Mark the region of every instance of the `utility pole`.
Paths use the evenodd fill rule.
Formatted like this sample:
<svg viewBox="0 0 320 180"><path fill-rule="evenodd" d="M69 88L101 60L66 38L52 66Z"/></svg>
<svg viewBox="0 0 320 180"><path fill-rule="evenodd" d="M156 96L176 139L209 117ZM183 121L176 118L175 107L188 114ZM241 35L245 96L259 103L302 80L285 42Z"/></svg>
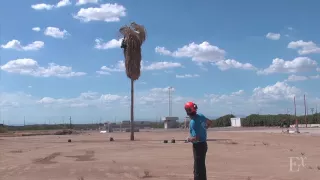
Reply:
<svg viewBox="0 0 320 180"><path fill-rule="evenodd" d="M73 128L72 127L72 124L71 117L70 115L69 122L69 129Z"/></svg>
<svg viewBox="0 0 320 180"><path fill-rule="evenodd" d="M230 115L234 114L233 113L233 104L231 107L231 114Z"/></svg>
<svg viewBox="0 0 320 180"><path fill-rule="evenodd" d="M170 96L172 96L171 92L172 94L171 90L172 92L173 87L170 86L168 89L169 97L169 117L173 116L172 115L172 97Z"/></svg>
<svg viewBox="0 0 320 180"><path fill-rule="evenodd" d="M305 114L305 123L307 129L307 112L306 101L306 97L304 93L304 100Z"/></svg>
<svg viewBox="0 0 320 180"><path fill-rule="evenodd" d="M318 124L318 105L316 105L316 121Z"/></svg>
<svg viewBox="0 0 320 180"><path fill-rule="evenodd" d="M296 106L295 95L294 97L294 115L296 119Z"/></svg>
<svg viewBox="0 0 320 180"><path fill-rule="evenodd" d="M289 126L291 122L291 119L290 110L291 109L287 108L287 113L286 111L287 118L286 122L287 122Z"/></svg>
<svg viewBox="0 0 320 180"><path fill-rule="evenodd" d="M312 115L312 122L310 123L314 123L314 108L310 108Z"/></svg>
<svg viewBox="0 0 320 180"><path fill-rule="evenodd" d="M24 117L24 127L25 125L25 115Z"/></svg>
<svg viewBox="0 0 320 180"><path fill-rule="evenodd" d="M295 95L294 97L294 111L295 123L296 129L296 133L301 133L299 132L299 128L298 121L296 115L296 106Z"/></svg>

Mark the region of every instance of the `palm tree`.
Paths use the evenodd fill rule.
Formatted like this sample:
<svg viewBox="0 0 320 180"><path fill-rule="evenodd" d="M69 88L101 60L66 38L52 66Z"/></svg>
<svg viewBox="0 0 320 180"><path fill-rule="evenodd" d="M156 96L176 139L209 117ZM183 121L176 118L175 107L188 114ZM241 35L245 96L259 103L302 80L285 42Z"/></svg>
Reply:
<svg viewBox="0 0 320 180"><path fill-rule="evenodd" d="M124 26L119 29L120 33L124 36L121 47L122 49L123 47L123 51L125 59L125 63L126 73L127 77L131 80L131 119L130 117L131 131L130 140L133 141L134 139L134 81L138 80L140 76L142 55L141 54L141 47L144 42L146 39L146 31L144 27L144 26L134 23L136 22L131 22L130 26Z"/></svg>

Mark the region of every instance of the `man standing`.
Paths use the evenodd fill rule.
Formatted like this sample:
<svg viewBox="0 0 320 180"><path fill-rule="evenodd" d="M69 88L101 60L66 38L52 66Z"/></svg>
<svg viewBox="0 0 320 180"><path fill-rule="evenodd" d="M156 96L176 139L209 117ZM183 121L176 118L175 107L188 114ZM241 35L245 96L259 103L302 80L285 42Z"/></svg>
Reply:
<svg viewBox="0 0 320 180"><path fill-rule="evenodd" d="M211 125L211 121L208 119L203 115L199 113L196 112L198 108L196 104L192 102L187 102L185 105L185 109L187 114L190 118L191 119L189 124L190 136L188 139L188 141L193 143L194 168L194 180L207 180L206 171L206 166L205 162L207 150L208 149L207 142L207 128Z"/></svg>

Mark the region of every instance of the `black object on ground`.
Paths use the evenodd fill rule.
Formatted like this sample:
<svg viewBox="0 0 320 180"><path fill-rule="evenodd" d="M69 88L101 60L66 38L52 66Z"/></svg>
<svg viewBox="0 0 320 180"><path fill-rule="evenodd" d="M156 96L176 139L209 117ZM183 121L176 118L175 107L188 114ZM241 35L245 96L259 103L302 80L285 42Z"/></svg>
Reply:
<svg viewBox="0 0 320 180"><path fill-rule="evenodd" d="M167 143L168 143L168 140L165 140L162 142Z"/></svg>

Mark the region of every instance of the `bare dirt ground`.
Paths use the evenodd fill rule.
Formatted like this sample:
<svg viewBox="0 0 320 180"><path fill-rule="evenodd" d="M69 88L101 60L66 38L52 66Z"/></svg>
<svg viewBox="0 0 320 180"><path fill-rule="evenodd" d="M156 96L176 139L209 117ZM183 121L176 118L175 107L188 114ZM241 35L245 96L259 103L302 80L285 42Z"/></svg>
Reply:
<svg viewBox="0 0 320 180"><path fill-rule="evenodd" d="M187 130L176 132L172 131L164 132L159 131L155 132L141 132L135 133L137 141L129 142L129 133L111 133L107 134L91 133L77 135L53 136L55 135L41 136L11 137L0 137L0 180L6 180L122 180L147 179L176 180L193 179L193 164L191 144L178 141L174 144L170 143L172 136L177 140L184 140L188 134ZM207 167L208 179L225 180L318 180L320 176L320 151L319 136L314 136L302 134L281 134L279 129L277 133L229 131L208 131L208 140ZM110 136L114 136L115 142L108 141ZM163 143L163 139L169 139L168 145ZM68 142L69 138L73 142Z"/></svg>

